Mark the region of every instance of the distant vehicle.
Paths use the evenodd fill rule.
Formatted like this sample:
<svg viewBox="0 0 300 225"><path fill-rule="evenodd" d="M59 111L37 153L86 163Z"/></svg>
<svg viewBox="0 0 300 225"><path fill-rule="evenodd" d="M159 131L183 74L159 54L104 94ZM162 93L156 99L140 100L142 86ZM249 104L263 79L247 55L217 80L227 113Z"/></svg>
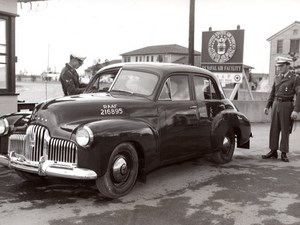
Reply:
<svg viewBox="0 0 300 225"><path fill-rule="evenodd" d="M43 82L44 81L58 81L59 79L60 73L50 71L48 72L44 72L41 74Z"/></svg>
<svg viewBox="0 0 300 225"><path fill-rule="evenodd" d="M138 179L144 180L147 173L161 166L197 157L204 156L216 163L227 163L231 161L236 146L240 148L249 148L251 133L251 126L249 121L225 96L219 82L211 72L200 68L186 65L155 63L127 63L111 65L102 69L93 78L83 94L58 98L37 105L27 123L21 128L12 132L9 117L0 119L0 134L6 135L8 140L9 166L14 169L21 177L31 180L41 177L51 176L86 180L95 180L98 190L105 196L111 198L117 198L129 193Z"/></svg>

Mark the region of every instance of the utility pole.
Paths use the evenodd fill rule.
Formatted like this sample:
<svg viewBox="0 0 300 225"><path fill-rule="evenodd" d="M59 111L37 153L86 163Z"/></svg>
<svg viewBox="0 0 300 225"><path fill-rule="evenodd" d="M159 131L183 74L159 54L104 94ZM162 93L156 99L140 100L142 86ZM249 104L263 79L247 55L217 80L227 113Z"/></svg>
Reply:
<svg viewBox="0 0 300 225"><path fill-rule="evenodd" d="M194 28L195 6L195 0L190 0L190 8L189 25L189 59L188 63L191 65L194 65Z"/></svg>

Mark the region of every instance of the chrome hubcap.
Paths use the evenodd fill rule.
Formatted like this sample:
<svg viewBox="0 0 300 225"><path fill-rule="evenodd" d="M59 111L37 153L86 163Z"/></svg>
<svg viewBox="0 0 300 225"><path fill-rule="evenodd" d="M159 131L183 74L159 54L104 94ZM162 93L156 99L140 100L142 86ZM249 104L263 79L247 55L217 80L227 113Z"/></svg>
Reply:
<svg viewBox="0 0 300 225"><path fill-rule="evenodd" d="M129 171L128 170L128 166L126 161L124 157L120 156L115 161L113 165L112 171L114 180L118 183L122 182L122 181L126 180Z"/></svg>
<svg viewBox="0 0 300 225"><path fill-rule="evenodd" d="M230 150L231 144L230 142L230 139L227 137L225 137L223 141L223 151L226 155Z"/></svg>

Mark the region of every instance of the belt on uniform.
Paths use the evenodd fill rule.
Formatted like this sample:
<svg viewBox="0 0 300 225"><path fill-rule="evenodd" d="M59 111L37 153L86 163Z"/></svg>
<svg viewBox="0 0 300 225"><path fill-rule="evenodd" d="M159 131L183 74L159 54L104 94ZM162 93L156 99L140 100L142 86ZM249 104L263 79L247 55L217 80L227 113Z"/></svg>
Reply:
<svg viewBox="0 0 300 225"><path fill-rule="evenodd" d="M274 99L279 102L293 102L293 99L289 99L277 97Z"/></svg>

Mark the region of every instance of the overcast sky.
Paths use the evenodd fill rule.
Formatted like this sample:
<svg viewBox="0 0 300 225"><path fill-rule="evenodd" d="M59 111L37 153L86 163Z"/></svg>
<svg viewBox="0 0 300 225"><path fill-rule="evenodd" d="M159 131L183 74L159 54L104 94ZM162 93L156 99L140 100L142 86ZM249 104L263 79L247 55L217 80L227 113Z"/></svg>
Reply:
<svg viewBox="0 0 300 225"><path fill-rule="evenodd" d="M190 0L51 0L35 3L18 3L18 15L16 25L16 54L18 58L16 73L25 69L29 72L40 74L47 69L49 58L49 66L59 72L68 60L71 51L78 52L87 56L85 63L82 67L81 71L92 64L96 60L106 60L121 59L120 54L140 48L152 45L171 44L177 44L188 48L189 22L189 8ZM273 35L296 21L300 21L300 0L195 0L196 4L195 11L195 50L201 51L202 33L210 27L214 30L234 30L239 24L245 31L244 58L244 64L254 67L253 72L269 73L269 63L270 43L266 40Z"/></svg>

